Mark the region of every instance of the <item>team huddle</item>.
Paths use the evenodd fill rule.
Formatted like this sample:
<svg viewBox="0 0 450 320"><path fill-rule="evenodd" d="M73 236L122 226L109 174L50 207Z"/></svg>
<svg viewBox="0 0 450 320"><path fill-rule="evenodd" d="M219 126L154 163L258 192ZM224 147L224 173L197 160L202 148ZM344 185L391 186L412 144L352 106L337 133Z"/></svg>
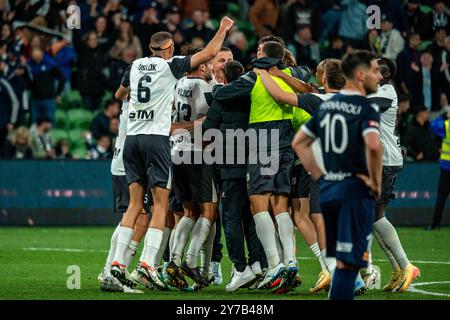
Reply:
<svg viewBox="0 0 450 320"><path fill-rule="evenodd" d="M304 73L278 36L260 38L256 60L252 61L253 70L246 73L240 63L232 60L232 52L222 45L233 24L231 19L224 17L216 34L204 49L182 47L182 56L174 56L174 42L170 33L160 32L153 34L150 41L151 56L135 60L128 68L115 95L122 103L119 132L112 167L115 211L124 214L113 234L108 257L99 279L103 291L141 293L136 286L166 290L198 291L212 284L221 284L221 275L211 271L213 251L223 226L229 257L233 264L231 278L224 290L231 292L244 288L268 291L281 294L295 290L302 282L300 266L296 256L295 228L299 230L319 262L321 270L310 294L328 290L330 299L351 299L373 287L381 275L372 265L370 250L373 234L392 265L392 276L383 289L387 291L406 291L412 281L420 276L420 270L409 262L393 226L384 216L384 210L393 197L395 182L403 164L399 141L396 135L397 95L390 82L395 74L395 64L386 58L378 59L367 51L358 51L348 54L342 60L326 59L317 66L317 84L308 83ZM127 271L143 238L144 247L137 266L131 273Z"/></svg>

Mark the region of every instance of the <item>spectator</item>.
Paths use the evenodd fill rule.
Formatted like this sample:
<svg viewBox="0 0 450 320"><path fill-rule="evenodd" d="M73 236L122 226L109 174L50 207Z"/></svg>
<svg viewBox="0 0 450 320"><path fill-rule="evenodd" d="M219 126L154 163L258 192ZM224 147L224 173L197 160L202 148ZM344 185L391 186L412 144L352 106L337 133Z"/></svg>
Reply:
<svg viewBox="0 0 450 320"><path fill-rule="evenodd" d="M333 58L337 59L341 59L344 53L344 44L342 40L339 36L334 36L331 40L331 42L330 47L326 49L322 57L322 59Z"/></svg>
<svg viewBox="0 0 450 320"><path fill-rule="evenodd" d="M79 51L78 68L78 87L85 107L90 110L94 110L98 109L104 92L104 84L103 69L105 66L105 58L98 46L97 36L95 32L89 32L84 36L83 41Z"/></svg>
<svg viewBox="0 0 450 320"><path fill-rule="evenodd" d="M376 29L372 29L367 32L365 40L361 47L363 49L370 51L378 56L381 56L381 51L380 34L378 30Z"/></svg>
<svg viewBox="0 0 450 320"><path fill-rule="evenodd" d="M20 126L13 132L9 140L7 140L5 145L3 149L3 154L0 154L0 157L6 159L32 159L33 155L31 147L31 141L30 134L28 128L24 127L25 126Z"/></svg>
<svg viewBox="0 0 450 320"><path fill-rule="evenodd" d="M48 117L43 117L38 119L37 123L33 125L30 129L31 143L31 147L33 155L33 158L44 159L42 158L51 159L55 159L55 151L53 147L51 139L50 132L52 128L52 122Z"/></svg>
<svg viewBox="0 0 450 320"><path fill-rule="evenodd" d="M65 139L60 139L57 143L55 147L55 153L56 159L73 159L73 157L69 150L70 150L70 147L69 142Z"/></svg>
<svg viewBox="0 0 450 320"><path fill-rule="evenodd" d="M298 64L304 65L308 66L311 70L315 70L317 65L320 61L320 57L319 48L318 44L313 41L312 36L311 27L304 25L298 29L293 43L290 43L287 47L290 52L294 55L296 59Z"/></svg>
<svg viewBox="0 0 450 320"><path fill-rule="evenodd" d="M109 65L109 75L107 85L107 89L112 92L115 92L120 85L123 76L126 69L136 58L136 54L133 48L131 47L125 49L122 53L121 59L112 59Z"/></svg>
<svg viewBox="0 0 450 320"><path fill-rule="evenodd" d="M42 49L35 47L32 52L31 60L29 61L29 65L33 78L31 85L31 124L36 123L37 119L43 117L48 117L54 124L55 120L56 102L60 99L59 96L62 92L64 87L64 76L53 59L48 55L43 53ZM55 80L57 80L58 84L56 91L55 89Z"/></svg>
<svg viewBox="0 0 450 320"><path fill-rule="evenodd" d="M156 4L153 2L151 7L146 9L143 14L140 20L140 23L136 26L137 34L140 40L141 45L143 49L143 56L149 56L150 54L149 46L148 46L150 39L150 35L160 31L163 31L164 27L158 18L157 13Z"/></svg>
<svg viewBox="0 0 450 320"><path fill-rule="evenodd" d="M399 83L401 92L405 94L409 94L412 89L413 85L412 78L413 80L413 71L412 67L413 63L417 66L421 65L420 64L420 54L419 49L421 41L420 35L417 33L410 33L408 36L408 44L405 48L397 57L397 82Z"/></svg>
<svg viewBox="0 0 450 320"><path fill-rule="evenodd" d="M372 5L376 5L380 7L382 15L386 15L392 18L393 28L397 30L402 34L406 35L408 27L407 22L407 18L404 10L402 6L402 1L396 0L365 0L368 6Z"/></svg>
<svg viewBox="0 0 450 320"><path fill-rule="evenodd" d="M1 150L8 134L13 128L17 120L19 109L19 102L15 93L12 87L8 81L1 77L2 73L6 66L4 62L0 61L0 148Z"/></svg>
<svg viewBox="0 0 450 320"><path fill-rule="evenodd" d="M321 12L325 12L324 13L321 18L321 30L319 42L321 43L328 39L330 34L334 36L338 33L336 31L338 28L341 17L342 10L341 5L341 0L323 0L319 2L321 6Z"/></svg>
<svg viewBox="0 0 450 320"><path fill-rule="evenodd" d="M442 93L446 95L448 101L449 99L450 101L450 68L449 70L450 64L450 37L446 37L446 48L442 53L441 59L442 63L440 70L442 73L442 83L441 81L442 89Z"/></svg>
<svg viewBox="0 0 450 320"><path fill-rule="evenodd" d="M417 161L435 161L439 158L438 144L435 137L432 134L429 129L429 111L422 106L418 108L418 109L412 124L407 128L404 139L403 144L407 152L407 156Z"/></svg>
<svg viewBox="0 0 450 320"><path fill-rule="evenodd" d="M207 0L176 0L175 3L178 8L180 8L181 14L183 19L188 19L192 17L194 17L193 16L196 10L197 11L209 12L209 1Z"/></svg>
<svg viewBox="0 0 450 320"><path fill-rule="evenodd" d="M401 34L398 30L394 28L394 18L386 14L383 14L381 20L381 31L380 40L381 50L382 56L391 60L396 60L398 55L404 48L404 40Z"/></svg>
<svg viewBox="0 0 450 320"><path fill-rule="evenodd" d="M110 57L116 59L120 58L122 53L125 48L132 48L135 50L137 58L142 58L142 49L140 41L138 37L134 35L133 29L129 21L122 21L120 25L120 31L118 36L113 47L110 49L109 53Z"/></svg>
<svg viewBox="0 0 450 320"><path fill-rule="evenodd" d="M450 17L445 10L446 10L445 5L445 1L441 0L434 0L433 3L433 9L429 14L429 18L431 22L432 29L433 31L439 28L444 28L447 34L448 33L450 32Z"/></svg>
<svg viewBox="0 0 450 320"><path fill-rule="evenodd" d="M342 0L341 2L342 12L339 26L339 30L338 34L344 41L345 45L349 45L353 47L361 47L363 43L362 43L367 32L367 6L357 0Z"/></svg>
<svg viewBox="0 0 450 320"><path fill-rule="evenodd" d="M97 40L99 49L104 53L108 52L114 43L114 40L115 36L108 29L108 23L107 19L103 16L99 16L96 20L95 25L95 31L97 35Z"/></svg>
<svg viewBox="0 0 450 320"><path fill-rule="evenodd" d="M433 133L443 140L440 161L440 175L437 193L437 197L434 211L432 225L427 229L432 230L440 228L440 226L444 210L445 204L449 196L450 192L450 127L449 123L450 119L450 108L446 115L441 117L432 122L431 129Z"/></svg>
<svg viewBox="0 0 450 320"><path fill-rule="evenodd" d="M179 10L175 5L167 11L165 20L163 21L163 25L166 30L172 34L175 44L175 53L179 53L182 46L186 43L181 27L181 16Z"/></svg>
<svg viewBox="0 0 450 320"><path fill-rule="evenodd" d="M420 10L420 0L408 0L404 8L404 9L408 23L408 32L416 33L419 34L422 39L427 39L432 37L432 28L430 24L428 16Z"/></svg>
<svg viewBox="0 0 450 320"><path fill-rule="evenodd" d="M67 40L61 40L52 46L52 52L55 60L59 68L64 76L65 82L65 86L64 91L69 91L72 87L72 69L75 63L77 58L77 54L74 48L69 43Z"/></svg>
<svg viewBox="0 0 450 320"><path fill-rule="evenodd" d="M440 84L441 76L439 70L432 68L433 56L428 52L423 52L420 58L421 65L417 66L414 62L411 66L413 71L411 76L412 80L412 89L408 92L410 92L411 101L413 106L420 105L418 106L423 106L429 111L436 111L440 110Z"/></svg>
<svg viewBox="0 0 450 320"><path fill-rule="evenodd" d="M191 27L185 30L185 37L187 42L192 42L193 39L197 37L203 39L207 44L212 39L214 35L214 31L205 25L206 21L204 12L200 10L196 10L193 14L192 19L195 24Z"/></svg>
<svg viewBox="0 0 450 320"><path fill-rule="evenodd" d="M320 26L321 16L320 9L316 0L296 0L288 7L287 14L285 20L283 18L283 23L285 26L285 30L284 34L287 41L293 41L297 31L303 26L307 26L313 31L312 38L315 39L319 39L320 32L320 28L317 27Z"/></svg>
<svg viewBox="0 0 450 320"><path fill-rule="evenodd" d="M10 24L5 23L5 24L2 25L1 30L1 34L0 41L2 41L9 45L14 41L14 35Z"/></svg>
<svg viewBox="0 0 450 320"><path fill-rule="evenodd" d="M410 112L410 103L409 96L403 94L398 96L398 105L397 126L397 131L401 142L403 141L406 130L409 125L412 116Z"/></svg>
<svg viewBox="0 0 450 320"><path fill-rule="evenodd" d="M107 19L108 20L112 20L114 16L118 14L121 15L122 13L122 5L121 0L107 0L107 1L103 8L102 13Z"/></svg>
<svg viewBox="0 0 450 320"><path fill-rule="evenodd" d="M249 17L250 22L253 24L256 34L260 37L264 36L267 32L266 28L269 26L273 29L275 29L277 25L279 11L279 7L278 0L255 0L250 10Z"/></svg>
<svg viewBox="0 0 450 320"><path fill-rule="evenodd" d="M446 46L445 41L447 34L446 30L442 27L438 27L434 32L434 40L426 49L426 51L430 52L432 55L434 59L433 60L433 68L439 69L441 67L442 63L441 59L443 51L445 51Z"/></svg>
<svg viewBox="0 0 450 320"><path fill-rule="evenodd" d="M120 121L119 123L119 118L115 117L116 118L111 118L110 123L110 148L112 152L116 142L117 136L118 138L119 129Z"/></svg>
<svg viewBox="0 0 450 320"><path fill-rule="evenodd" d="M236 31L230 35L229 40L228 38L229 43L228 47L230 49L235 60L239 61L244 67L249 66L250 62L245 53L246 51L247 44L247 40L243 32Z"/></svg>
<svg viewBox="0 0 450 320"><path fill-rule="evenodd" d="M111 159L113 155L110 149L111 144L110 143L110 139L108 135L102 135L96 139L96 144L89 149L89 156L88 154L89 159L94 160L104 160Z"/></svg>
<svg viewBox="0 0 450 320"><path fill-rule="evenodd" d="M63 0L50 0L50 7L46 16L47 27L51 29L56 30L61 32L66 30L67 13L66 12L68 4Z"/></svg>
<svg viewBox="0 0 450 320"><path fill-rule="evenodd" d="M29 111L29 103L28 90L27 90L31 83L32 77L30 70L28 67L26 58L23 56L17 56L14 52L9 54L7 73L6 74L7 79L14 91L18 100L19 104L19 108L18 112L16 125L22 125L25 120L25 113Z"/></svg>
<svg viewBox="0 0 450 320"><path fill-rule="evenodd" d="M120 110L120 105L119 101L115 100L110 100L106 102L106 103L104 112L99 113L93 120L91 124L90 130L93 136L96 140L103 135L109 136L111 134L110 127L110 122L112 118L118 117Z"/></svg>

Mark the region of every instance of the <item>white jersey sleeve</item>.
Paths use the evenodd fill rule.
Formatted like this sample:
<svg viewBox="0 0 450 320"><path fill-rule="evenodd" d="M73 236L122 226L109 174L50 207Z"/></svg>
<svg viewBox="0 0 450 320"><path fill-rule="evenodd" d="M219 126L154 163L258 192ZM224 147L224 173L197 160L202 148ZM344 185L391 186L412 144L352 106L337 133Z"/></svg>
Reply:
<svg viewBox="0 0 450 320"><path fill-rule="evenodd" d="M130 94L128 124L128 135L148 134L169 136L171 123L171 118L173 99L173 92L178 79L182 77L186 72L190 70L190 56L184 57L174 57L169 60L165 60L159 57L148 57L135 60L126 72L122 81L122 85L129 88Z"/></svg>
<svg viewBox="0 0 450 320"><path fill-rule="evenodd" d="M377 92L368 96L371 101L379 106L380 110L380 138L384 148L383 161L383 166L403 166L403 158L401 150L400 140L396 133L396 128L398 104L397 94L394 87L388 83L379 87Z"/></svg>
<svg viewBox="0 0 450 320"><path fill-rule="evenodd" d="M116 141L114 150L114 154L111 165L111 171L112 175L121 176L125 175L125 170L123 162L123 151L125 140L127 133L128 106L128 102L123 101L120 115L119 120L119 132Z"/></svg>

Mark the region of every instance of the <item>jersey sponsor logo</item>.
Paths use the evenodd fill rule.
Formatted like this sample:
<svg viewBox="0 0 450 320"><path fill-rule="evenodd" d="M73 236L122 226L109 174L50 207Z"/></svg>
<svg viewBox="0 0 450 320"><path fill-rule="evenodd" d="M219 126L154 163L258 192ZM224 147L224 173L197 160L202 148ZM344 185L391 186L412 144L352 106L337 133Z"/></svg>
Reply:
<svg viewBox="0 0 450 320"><path fill-rule="evenodd" d="M157 66L156 64L152 64L144 65L140 64L138 67L138 70L141 71L156 71L156 66Z"/></svg>
<svg viewBox="0 0 450 320"><path fill-rule="evenodd" d="M134 121L153 121L154 117L154 110L146 111L148 110L138 110L129 113L129 120Z"/></svg>

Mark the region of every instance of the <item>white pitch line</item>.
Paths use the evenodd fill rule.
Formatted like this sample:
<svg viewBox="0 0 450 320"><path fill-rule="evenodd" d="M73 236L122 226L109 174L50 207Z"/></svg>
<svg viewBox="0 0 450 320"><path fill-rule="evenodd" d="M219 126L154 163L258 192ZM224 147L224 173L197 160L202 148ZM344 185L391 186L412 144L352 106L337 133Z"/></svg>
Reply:
<svg viewBox="0 0 450 320"><path fill-rule="evenodd" d="M94 250L84 249L64 248L42 248L32 247L28 247L26 248L22 248L23 250L28 251L47 251L66 252L74 252L78 253L85 252L95 253L102 252L109 252L106 250Z"/></svg>
<svg viewBox="0 0 450 320"><path fill-rule="evenodd" d="M450 265L450 261L429 261L415 260L411 260L409 261L413 263L426 264L439 264ZM314 260L318 258L308 257L302 257L298 256L297 258L301 260ZM389 260L383 259L375 259L372 261L377 262L389 262Z"/></svg>
<svg viewBox="0 0 450 320"><path fill-rule="evenodd" d="M416 289L416 287L421 286L431 285L436 284L450 284L450 281L438 281L434 282L429 282L415 283L411 284L408 290L410 292L423 294L427 295L440 296L450 297L450 294L434 292L424 290Z"/></svg>

